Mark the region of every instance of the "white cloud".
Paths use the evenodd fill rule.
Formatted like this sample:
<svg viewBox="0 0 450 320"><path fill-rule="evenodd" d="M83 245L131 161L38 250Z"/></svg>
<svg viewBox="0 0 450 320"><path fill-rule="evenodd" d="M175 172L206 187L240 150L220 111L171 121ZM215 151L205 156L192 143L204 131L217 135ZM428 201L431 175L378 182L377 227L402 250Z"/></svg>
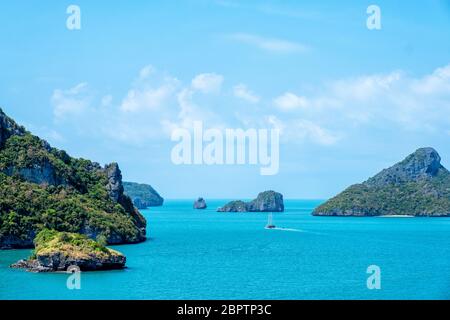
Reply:
<svg viewBox="0 0 450 320"><path fill-rule="evenodd" d="M148 78L148 77L156 72L156 70L152 65L148 65L144 67L140 70L139 77L139 79L143 80Z"/></svg>
<svg viewBox="0 0 450 320"><path fill-rule="evenodd" d="M306 98L301 96L298 96L290 92L286 92L286 93L274 99L273 104L279 109L283 111L288 111L306 107L308 106L308 102Z"/></svg>
<svg viewBox="0 0 450 320"><path fill-rule="evenodd" d="M164 76L158 79L158 75L155 69L151 66L147 66L140 70L138 79L133 83L131 88L128 92L126 97L122 101L120 108L123 112L138 112L148 110L155 111L163 107L175 93L179 86L179 81L175 78L168 76Z"/></svg>
<svg viewBox="0 0 450 320"><path fill-rule="evenodd" d="M89 99L86 94L87 83L81 83L67 90L55 89L51 97L51 103L53 106L53 111L55 120L59 121L63 120L68 117L81 114L85 111L89 104Z"/></svg>
<svg viewBox="0 0 450 320"><path fill-rule="evenodd" d="M245 33L237 33L229 35L230 39L249 45L251 45L263 50L276 53L303 53L309 50L309 47L303 44L291 41L281 39L264 37L257 35Z"/></svg>
<svg viewBox="0 0 450 320"><path fill-rule="evenodd" d="M233 87L233 93L235 97L242 99L250 103L254 104L259 102L260 101L260 97L255 94L247 88L247 86L243 84L240 84Z"/></svg>
<svg viewBox="0 0 450 320"><path fill-rule="evenodd" d="M197 75L192 81L191 84L192 88L201 92L206 93L215 93L220 91L224 80L223 76L218 74L212 73L205 73Z"/></svg>
<svg viewBox="0 0 450 320"><path fill-rule="evenodd" d="M271 100L255 94L245 84L239 84L220 94L200 94L220 92L224 77L214 73L206 73L195 76L191 82L184 84L172 76L162 75L153 68L144 68L137 75L137 80L133 81L123 99L114 99L109 95L100 95L96 101L89 95L85 82L66 90L55 89L51 99L56 120L65 119L65 126L70 119L81 134L102 134L125 143L145 143L150 139L166 139L173 128L182 127L189 128L194 121L203 121L206 127L279 128L282 134L281 139L287 143L312 143L327 147L364 134L369 137L376 136L385 131L396 132L400 130L407 134L413 131L420 134L435 133L447 135L450 125L450 64L420 77L413 77L401 71L334 80L312 88L303 89L301 94L289 91ZM243 109L231 96L250 103ZM258 103L267 99L268 103ZM59 138L54 134L54 141Z"/></svg>
<svg viewBox="0 0 450 320"><path fill-rule="evenodd" d="M127 95L123 101L121 105L121 110L125 112L135 112L143 110L155 110L162 106L165 101L174 93L174 88L171 83L167 83L155 88L137 89L133 89L129 90Z"/></svg>
<svg viewBox="0 0 450 320"><path fill-rule="evenodd" d="M445 94L450 95L450 65L444 66L446 67L436 69L431 75L428 75L421 79L417 81L415 81L412 87L414 91L420 94Z"/></svg>

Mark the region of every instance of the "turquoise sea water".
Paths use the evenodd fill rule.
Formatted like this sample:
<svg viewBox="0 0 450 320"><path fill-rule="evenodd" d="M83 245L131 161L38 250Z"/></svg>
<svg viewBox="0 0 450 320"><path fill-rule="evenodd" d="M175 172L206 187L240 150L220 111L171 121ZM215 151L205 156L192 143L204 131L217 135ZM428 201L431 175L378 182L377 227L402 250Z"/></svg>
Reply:
<svg viewBox="0 0 450 320"><path fill-rule="evenodd" d="M66 286L67 274L35 274L7 268L10 264L29 255L30 250L0 251L0 299L446 299L450 298L450 218L360 218L314 217L309 214L321 201L303 200L285 200L286 212L273 214L276 226L293 229L289 231L264 229L268 215L259 213L216 213L215 209L224 204L226 200L208 201L209 209L202 211L191 210L192 201L167 201L164 207L142 210L148 221L149 240L142 244L113 247L127 255L128 269L119 271L81 273L81 290L68 290ZM366 284L367 277L366 270L369 265L378 265L381 269L381 290L368 290Z"/></svg>

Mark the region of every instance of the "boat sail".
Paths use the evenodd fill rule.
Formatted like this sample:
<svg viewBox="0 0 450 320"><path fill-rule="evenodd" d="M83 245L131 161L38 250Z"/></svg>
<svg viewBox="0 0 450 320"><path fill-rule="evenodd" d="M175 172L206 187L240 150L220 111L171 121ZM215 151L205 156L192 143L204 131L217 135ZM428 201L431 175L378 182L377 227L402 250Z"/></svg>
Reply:
<svg viewBox="0 0 450 320"><path fill-rule="evenodd" d="M276 227L273 222L273 215L271 212L268 217L268 222L265 228L268 229L272 229L276 228Z"/></svg>

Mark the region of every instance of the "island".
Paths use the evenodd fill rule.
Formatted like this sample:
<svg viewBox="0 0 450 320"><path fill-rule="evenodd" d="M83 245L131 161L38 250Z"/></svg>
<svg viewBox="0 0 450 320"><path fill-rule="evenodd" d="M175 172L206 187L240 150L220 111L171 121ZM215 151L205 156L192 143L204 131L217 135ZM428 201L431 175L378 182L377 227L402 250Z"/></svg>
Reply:
<svg viewBox="0 0 450 320"><path fill-rule="evenodd" d="M194 202L193 207L194 209L203 210L207 208L207 205L205 200L203 199L205 198L200 197Z"/></svg>
<svg viewBox="0 0 450 320"><path fill-rule="evenodd" d="M63 232L83 234L92 239L104 238L107 244L120 244L141 242L146 240L146 220L134 206L130 198L124 194L121 172L117 163L102 166L89 160L72 158L64 151L51 147L48 142L33 135L9 117L0 108L0 249L33 248L35 236L44 228Z"/></svg>
<svg viewBox="0 0 450 320"><path fill-rule="evenodd" d="M28 260L21 260L10 266L14 268L24 269L33 272L48 272L67 271L69 267L76 266L82 271L93 271L119 269L124 269L126 262L126 257L119 252L105 247L105 246L83 235L74 233L60 232L54 230L42 229L34 240L35 248L33 255Z"/></svg>
<svg viewBox="0 0 450 320"><path fill-rule="evenodd" d="M402 161L387 169L383 170L375 176L360 184L353 185L344 191L315 209L312 215L319 216L402 216L439 217L450 216L450 172L441 165L441 157L434 148L420 148Z"/></svg>
<svg viewBox="0 0 450 320"><path fill-rule="evenodd" d="M239 201L241 200L230 202L216 211L220 212L284 212L284 203L282 194L274 191L266 191L258 194L257 198L249 202Z"/></svg>
<svg viewBox="0 0 450 320"><path fill-rule="evenodd" d="M162 206L164 202L164 200L152 186L147 184L143 184L131 182L124 182L124 186L125 194L129 196L132 200L134 205L139 209L145 209L149 207L153 207Z"/></svg>

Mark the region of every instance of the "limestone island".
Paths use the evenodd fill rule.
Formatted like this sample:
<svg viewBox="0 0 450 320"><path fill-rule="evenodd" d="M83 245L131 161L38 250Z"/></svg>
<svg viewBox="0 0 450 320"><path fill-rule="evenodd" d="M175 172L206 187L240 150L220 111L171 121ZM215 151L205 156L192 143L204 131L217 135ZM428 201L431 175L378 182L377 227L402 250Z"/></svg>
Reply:
<svg viewBox="0 0 450 320"><path fill-rule="evenodd" d="M203 210L207 208L207 205L205 200L203 199L205 198L200 197L194 202L193 207L194 209Z"/></svg>
<svg viewBox="0 0 450 320"><path fill-rule="evenodd" d="M129 196L132 200L135 207L139 209L146 209L150 207L154 207L163 206L164 200L154 188L150 185L131 182L123 182L124 186L125 194Z"/></svg>
<svg viewBox="0 0 450 320"><path fill-rule="evenodd" d="M55 231L44 229L35 237L35 249L33 254L28 260L21 260L10 266L13 268L25 269L32 272L60 272L67 271L69 267L75 266L79 267L81 271L96 271L103 270L122 269L125 267L126 257L119 252L107 248L103 245L80 234Z"/></svg>
<svg viewBox="0 0 450 320"><path fill-rule="evenodd" d="M134 206L130 198L124 194L121 170L116 162L103 167L99 164L85 159L73 158L64 151L51 147L45 140L33 135L0 110L0 249L34 248L34 237L43 229L51 229L56 231L82 234L92 239L104 238L106 244L115 244L136 243L146 240L146 220Z"/></svg>
<svg viewBox="0 0 450 320"><path fill-rule="evenodd" d="M230 202L216 211L221 212L284 212L283 194L273 191L264 191L266 192L259 193L256 199L255 199L250 202L244 202L239 200Z"/></svg>
<svg viewBox="0 0 450 320"><path fill-rule="evenodd" d="M365 182L351 186L340 194L315 209L312 215L319 216L397 216L443 217L450 216L450 172L441 165L441 158L436 150L432 148L421 148L402 161L389 168L382 171Z"/></svg>

